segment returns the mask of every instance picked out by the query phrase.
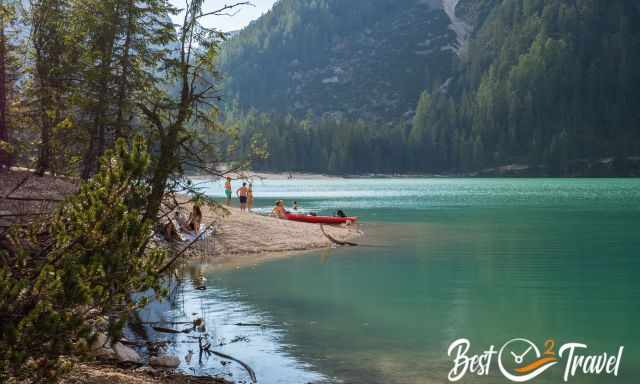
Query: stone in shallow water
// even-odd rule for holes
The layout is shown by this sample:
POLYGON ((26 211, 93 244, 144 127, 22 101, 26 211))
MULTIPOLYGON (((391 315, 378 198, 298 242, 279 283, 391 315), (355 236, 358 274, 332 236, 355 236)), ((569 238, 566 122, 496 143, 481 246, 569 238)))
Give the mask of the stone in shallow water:
POLYGON ((113 345, 113 349, 116 355, 119 360, 125 362, 129 362, 140 363, 142 360, 139 354, 133 349, 118 342, 113 345))
POLYGON ((180 364, 180 359, 175 356, 161 356, 157 357, 153 357, 149 359, 149 364, 154 367, 169 368, 174 369, 172 368, 177 368, 180 364))

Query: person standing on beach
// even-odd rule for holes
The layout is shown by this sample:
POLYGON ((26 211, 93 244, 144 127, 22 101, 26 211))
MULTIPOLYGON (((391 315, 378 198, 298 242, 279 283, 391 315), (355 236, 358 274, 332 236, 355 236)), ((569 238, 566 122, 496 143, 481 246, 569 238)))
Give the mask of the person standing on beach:
POLYGON ((254 200, 252 188, 252 183, 249 183, 247 191, 247 207, 248 211, 251 211, 253 207, 253 200, 254 200))
POLYGON ((229 206, 231 205, 232 189, 231 178, 227 176, 226 180, 224 188, 225 188, 226 201, 226 205, 229 206))
POLYGON ((239 188, 236 192, 236 194, 239 198, 240 202, 240 206, 241 212, 245 212, 247 204, 248 188, 246 187, 246 183, 243 183, 241 188, 239 188))

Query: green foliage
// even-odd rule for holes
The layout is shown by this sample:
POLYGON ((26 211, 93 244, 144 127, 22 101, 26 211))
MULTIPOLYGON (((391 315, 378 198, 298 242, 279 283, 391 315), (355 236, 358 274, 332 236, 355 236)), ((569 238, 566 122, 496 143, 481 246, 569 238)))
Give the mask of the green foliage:
POLYGON ((227 98, 238 98, 243 108, 253 107, 266 112, 291 113, 302 119, 309 110, 318 115, 339 111, 342 115, 354 120, 374 117, 389 120, 396 119, 413 108, 420 93, 450 76, 456 55, 451 48, 455 43, 455 36, 448 28, 448 19, 444 11, 436 11, 423 0, 351 0, 346 4, 340 0, 283 0, 276 3, 271 11, 232 37, 224 44, 220 59, 220 67, 224 74, 224 91, 227 98))
MULTIPOLYGON (((569 174, 573 162, 589 163, 605 157, 623 158, 640 154, 640 120, 635 101, 640 98, 640 9, 634 2, 594 0, 561 1, 557 0, 460 0, 456 13, 475 28, 460 60, 419 63, 402 55, 399 39, 392 56, 402 61, 373 73, 376 63, 356 61, 357 72, 369 76, 339 85, 321 86, 322 77, 303 77, 361 55, 357 52, 335 48, 346 42, 358 47, 359 29, 384 30, 384 21, 393 20, 399 8, 412 9, 408 3, 397 2, 390 6, 382 0, 366 5, 358 1, 346 9, 333 0, 306 2, 282 1, 268 14, 230 40, 223 51, 223 67, 231 74, 226 83, 228 92, 239 94, 241 107, 249 105, 268 114, 248 111, 243 118, 237 112, 226 117, 229 121, 241 120, 244 140, 256 133, 262 134, 269 144, 270 158, 257 167, 341 173, 398 171, 427 173, 471 171, 513 163, 544 166, 550 174, 569 174), (379 102, 397 92, 410 94, 416 110, 408 132, 403 110, 380 121, 375 111, 368 107, 371 98, 379 102), (394 88, 383 94, 373 92, 388 78, 394 88), (309 99, 310 117, 294 105, 309 99), (360 25, 352 16, 356 9, 363 9, 360 25), (360 88, 367 88, 371 93, 358 94, 360 88), (332 117, 322 116, 326 111, 335 112, 332 117), (285 93, 300 88, 302 93, 285 93), (385 161, 379 162, 380 153, 384 153, 385 161), (353 103, 360 105, 354 112, 351 107, 353 103), (406 72, 409 81, 400 80, 406 72), (413 93, 415 84, 422 88, 413 93)), ((436 31, 439 24, 430 23, 428 30, 412 31, 409 20, 403 27, 406 42, 436 31)), ((371 50, 388 49, 381 38, 371 50)))
POLYGON ((522 0, 485 2, 474 6, 484 7, 489 3, 492 7, 470 43, 462 67, 463 73, 455 79, 449 93, 437 93, 428 111, 427 125, 433 130, 446 121, 453 139, 430 156, 429 162, 434 169, 472 169, 510 163, 545 165, 551 174, 566 174, 568 165, 572 160, 634 155, 640 152, 640 118, 633 103, 639 97, 640 79, 640 10, 631 2, 608 2, 596 0, 582 0, 567 2, 553 0, 529 1, 522 0), (442 163, 449 153, 463 152, 468 142, 478 143, 477 156, 450 158, 442 163), (452 109, 446 101, 452 97, 455 102, 452 109))
MULTIPOLYGON (((640 9, 632 2, 536 0, 460 0, 456 13, 475 28, 460 60, 450 49, 455 39, 445 12, 427 7, 423 1, 353 0, 347 8, 340 0, 280 0, 267 14, 223 44, 223 34, 200 25, 202 0, 189 3, 183 28, 174 29, 168 16, 175 11, 166 0, 37 0, 27 12, 32 33, 28 73, 21 83, 25 88, 19 115, 31 120, 11 129, 18 136, 38 126, 41 138, 25 135, 23 142, 40 142, 41 169, 92 176, 99 156, 119 137, 129 138, 139 131, 153 144, 154 204, 157 208, 169 180, 187 171, 215 170, 215 163, 265 157, 264 142, 270 146, 270 156, 256 166, 341 173, 360 172, 427 172, 466 171, 510 163, 543 164, 561 175, 572 161, 637 155, 640 151, 640 116, 635 111, 640 79, 640 9), (239 99, 224 118, 226 130, 221 130, 216 109, 220 80, 217 65, 224 71, 224 97, 239 99), (247 111, 249 106, 266 114, 247 111)), ((21 159, 33 149, 17 144, 14 149, 21 159)))
POLYGON ((224 123, 236 126, 240 132, 241 142, 240 152, 252 152, 261 155, 251 165, 256 170, 296 171, 306 171, 337 174, 379 172, 394 173, 404 168, 410 154, 396 149, 406 145, 407 127, 404 123, 377 126, 360 121, 338 120, 328 117, 317 120, 311 116, 300 120, 290 115, 285 116, 261 113, 252 110, 244 114, 230 110, 224 123), (256 150, 256 143, 260 144, 256 150))
MULTIPOLYGON (((48 171, 67 174, 81 173, 85 179, 97 172, 98 159, 106 149, 112 148, 117 138, 130 138, 144 129, 139 123, 140 113, 134 104, 158 84, 166 85, 158 70, 172 57, 168 46, 175 41, 175 32, 170 16, 175 9, 165 0, 33 0, 22 11, 21 25, 22 31, 30 31, 30 44, 24 44, 28 59, 22 72, 17 75, 22 86, 21 103, 24 121, 19 130, 24 132, 37 128, 39 137, 32 134, 19 138, 33 147, 34 142, 39 145, 38 166, 40 172, 48 171)), ((28 167, 33 159, 21 159, 28 167)))
POLYGON ((52 380, 65 368, 61 356, 85 352, 91 339, 91 324, 105 314, 111 317, 111 334, 117 335, 129 311, 145 304, 144 300, 136 302, 129 294, 152 288, 161 293, 159 278, 155 272, 165 259, 164 251, 148 248, 148 242, 152 232, 152 223, 144 219, 144 211, 150 190, 146 181, 150 158, 142 139, 137 137, 129 150, 121 139, 113 151, 107 151, 102 159, 99 173, 92 179, 82 184, 78 193, 65 201, 56 211, 50 223, 25 229, 14 229, 9 238, 11 246, 1 252, 4 261, 0 269, 0 379, 11 377, 52 380))

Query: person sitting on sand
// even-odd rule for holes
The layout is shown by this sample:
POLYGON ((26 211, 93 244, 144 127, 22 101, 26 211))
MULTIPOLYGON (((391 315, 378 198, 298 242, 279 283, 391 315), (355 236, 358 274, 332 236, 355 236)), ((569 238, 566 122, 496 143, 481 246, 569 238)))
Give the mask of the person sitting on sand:
POLYGON ((251 211, 253 207, 253 200, 254 200, 252 188, 252 184, 250 183, 247 190, 247 207, 248 211, 251 211))
POLYGON ((189 231, 193 231, 196 235, 199 233, 201 224, 202 224, 202 216, 203 218, 202 212, 200 206, 194 204, 193 209, 193 210, 190 216, 188 225, 187 227, 189 231))
POLYGON ((224 188, 225 188, 226 201, 226 205, 229 206, 231 205, 232 190, 231 177, 227 177, 226 180, 224 188))
POLYGON ((240 188, 236 191, 236 195, 239 197, 240 205, 241 212, 245 212, 247 204, 248 188, 246 187, 246 183, 243 183, 241 188, 240 188))
POLYGON ((275 206, 272 211, 272 214, 277 217, 281 219, 286 219, 287 217, 286 216, 287 212, 284 206, 284 204, 282 200, 278 200, 275 204, 275 206))
POLYGON ((167 242, 173 242, 177 240, 181 240, 175 225, 172 220, 168 220, 168 222, 164 224, 162 228, 163 230, 163 235, 164 237, 167 242))
POLYGON ((184 216, 180 210, 176 210, 174 217, 175 224, 177 224, 177 229, 180 231, 189 231, 187 220, 184 216))

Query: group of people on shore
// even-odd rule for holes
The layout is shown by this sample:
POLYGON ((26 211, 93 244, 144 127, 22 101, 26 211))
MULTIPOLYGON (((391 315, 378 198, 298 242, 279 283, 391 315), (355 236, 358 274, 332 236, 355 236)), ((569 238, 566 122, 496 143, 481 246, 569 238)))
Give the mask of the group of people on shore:
POLYGON ((163 235, 167 241, 172 242, 176 240, 181 241, 183 240, 183 235, 192 236, 197 236, 200 232, 202 225, 203 216, 201 208, 199 205, 195 204, 188 218, 186 218, 182 211, 178 208, 163 226, 163 235))
MULTIPOLYGON (((241 212, 250 211, 252 210, 254 201, 253 189, 253 185, 250 183, 243 182, 241 187, 236 190, 235 194, 239 201, 241 212)), ((288 211, 285 207, 283 199, 275 202, 275 206, 272 211, 272 215, 276 217, 285 219, 288 211)), ((231 177, 227 177, 224 186, 224 190, 226 198, 226 205, 231 206, 233 194, 232 180, 231 177)), ((296 211, 299 209, 297 201, 294 200, 292 210, 296 211)))
MULTIPOLYGON (((236 190, 236 195, 239 199, 241 212, 250 211, 253 207, 253 203, 254 199, 253 194, 252 184, 250 183, 243 182, 241 187, 236 190)), ((227 176, 224 188, 225 188, 226 204, 230 207, 232 198, 232 179, 227 176)))

